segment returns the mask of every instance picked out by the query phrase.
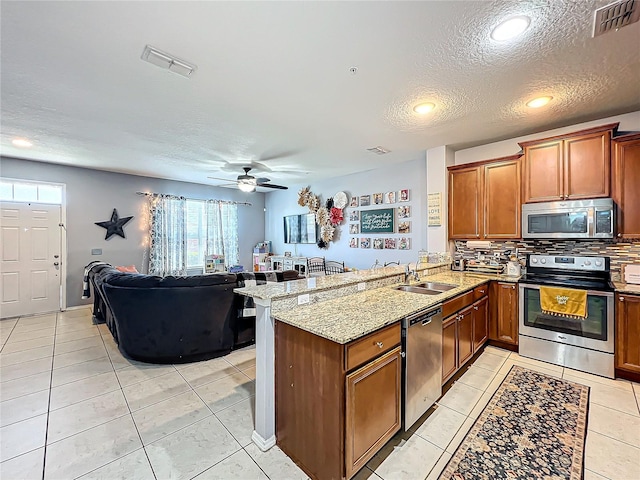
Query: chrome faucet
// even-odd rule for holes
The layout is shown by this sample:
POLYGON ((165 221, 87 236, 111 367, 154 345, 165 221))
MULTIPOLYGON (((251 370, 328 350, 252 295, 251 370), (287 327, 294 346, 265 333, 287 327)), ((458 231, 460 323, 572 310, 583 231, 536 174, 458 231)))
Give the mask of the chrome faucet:
MULTIPOLYGON (((416 268, 416 270, 410 270, 409 263, 406 266, 405 270, 405 274, 404 283, 408 285, 410 277, 417 281, 420 281, 420 278, 416 268)), ((416 263, 416 267, 417 269, 417 265, 416 263)))

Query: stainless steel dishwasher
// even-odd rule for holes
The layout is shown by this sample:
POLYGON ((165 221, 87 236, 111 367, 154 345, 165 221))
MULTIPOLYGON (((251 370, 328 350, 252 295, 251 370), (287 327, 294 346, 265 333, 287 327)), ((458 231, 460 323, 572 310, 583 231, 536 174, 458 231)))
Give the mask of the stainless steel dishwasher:
POLYGON ((442 390, 442 305, 437 305, 412 315, 404 319, 402 323, 402 337, 404 357, 403 363, 404 371, 404 404, 403 423, 405 431, 409 429, 435 402, 441 396, 442 390))

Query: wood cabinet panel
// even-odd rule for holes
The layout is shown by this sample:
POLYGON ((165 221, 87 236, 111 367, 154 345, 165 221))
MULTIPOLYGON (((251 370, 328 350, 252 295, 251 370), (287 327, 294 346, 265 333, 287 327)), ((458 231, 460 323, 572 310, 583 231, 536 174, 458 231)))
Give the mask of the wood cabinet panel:
POLYGON ((448 379, 457 369, 457 329, 458 323, 456 314, 450 317, 445 319, 443 323, 442 361, 442 379, 443 385, 448 379))
POLYGON ((473 315, 474 311, 471 306, 465 309, 458 314, 458 367, 464 364, 467 360, 471 358, 474 352, 473 348, 474 342, 474 334, 473 330, 474 320, 473 315))
POLYGON ((640 137, 640 133, 616 138, 614 142, 614 155, 612 165, 612 196, 618 208, 617 213, 617 238, 640 238, 640 137))
POLYGON ((508 238, 519 238, 521 234, 521 163, 519 159, 506 162, 484 165, 484 229, 483 238, 491 239, 508 238))
POLYGON ((488 283, 479 286, 474 289, 474 295, 473 300, 475 301, 480 299, 488 295, 489 285, 488 283))
POLYGON ((473 303, 475 294, 474 291, 469 291, 445 302, 442 308, 443 312, 442 314, 445 319, 454 313, 473 303))
POLYGON ((545 143, 538 145, 524 146, 524 203, 561 200, 563 197, 563 172, 562 141, 552 141, 554 142, 545 143))
POLYGON ((514 283, 499 283, 498 284, 497 324, 497 340, 516 345, 518 344, 518 296, 517 285, 514 283))
POLYGON ((616 294, 616 335, 615 364, 616 368, 640 374, 640 296, 621 294, 616 294))
POLYGON ((448 226, 450 239, 457 239, 480 238, 480 227, 482 224, 482 212, 481 205, 482 197, 481 170, 477 168, 467 168, 450 172, 449 179, 449 209, 448 226))
POLYGON ((488 318, 489 320, 488 308, 489 304, 487 295, 473 305, 473 324, 474 322, 473 331, 473 352, 477 351, 484 343, 488 337, 488 318))
POLYGON ((370 334, 363 338, 346 345, 346 370, 350 370, 364 364, 384 352, 400 344, 401 340, 401 327, 399 321, 392 325, 370 334))
POLYGON ((564 140, 564 189, 565 199, 575 199, 605 197, 610 196, 610 181, 611 163, 610 159, 611 145, 611 131, 586 135, 564 140))
POLYGON ((350 478, 401 428, 401 348, 397 347, 381 357, 350 374, 346 378, 346 452, 346 478, 350 478))

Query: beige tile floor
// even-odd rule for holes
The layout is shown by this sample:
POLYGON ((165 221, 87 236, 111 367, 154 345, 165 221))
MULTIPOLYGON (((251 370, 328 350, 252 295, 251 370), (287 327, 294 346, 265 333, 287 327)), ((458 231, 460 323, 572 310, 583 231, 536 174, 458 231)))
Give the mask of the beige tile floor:
MULTIPOLYGON (((241 479, 304 480, 308 477, 276 447, 262 453, 252 442, 255 369, 255 350, 250 347, 210 361, 178 365, 148 365, 122 357, 105 325, 93 326, 89 308, 61 313, 0 321, 0 477, 4 479, 191 479, 241 479)), ((640 479, 640 385, 621 380, 611 380, 533 360, 489 346, 437 403, 410 431, 398 434, 356 475, 356 480, 436 479, 512 365, 516 364, 590 386, 589 422, 585 456, 585 479, 640 479)))

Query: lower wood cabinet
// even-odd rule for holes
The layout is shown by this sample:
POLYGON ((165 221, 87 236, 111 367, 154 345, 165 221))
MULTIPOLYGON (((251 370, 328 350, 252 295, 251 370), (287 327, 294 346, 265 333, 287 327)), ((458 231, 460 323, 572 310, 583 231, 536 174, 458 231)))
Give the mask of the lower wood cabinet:
POLYGON ((617 370, 640 374, 640 296, 623 294, 618 293, 616 296, 615 308, 616 306, 616 334, 615 357, 615 366, 617 370))
POLYGON ((350 479, 401 427, 402 374, 401 347, 401 328, 398 322, 348 344, 342 345, 281 322, 275 322, 275 381, 276 436, 278 446, 313 479, 350 479))
POLYGON ((490 289, 490 299, 491 313, 489 327, 489 339, 512 345, 518 345, 518 287, 516 283, 504 282, 492 282, 490 289))
POLYGON ((446 313, 457 312, 444 319, 443 323, 442 340, 442 384, 446 383, 484 344, 488 337, 488 296, 486 296, 487 286, 484 285, 469 293, 460 295, 446 302, 443 306, 443 311, 446 313), (474 298, 479 300, 473 302, 474 298))

